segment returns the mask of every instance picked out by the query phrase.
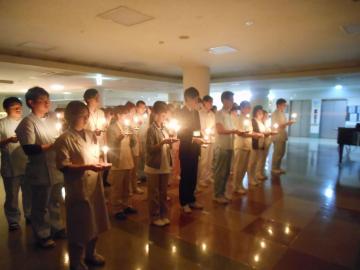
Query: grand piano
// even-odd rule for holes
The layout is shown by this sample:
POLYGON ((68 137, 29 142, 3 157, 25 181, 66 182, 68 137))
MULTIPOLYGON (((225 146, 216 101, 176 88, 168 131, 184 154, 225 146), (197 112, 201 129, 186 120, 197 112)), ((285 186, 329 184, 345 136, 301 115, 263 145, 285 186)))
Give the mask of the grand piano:
POLYGON ((339 146, 339 163, 342 163, 342 161, 344 145, 350 145, 359 146, 360 144, 360 124, 357 124, 355 128, 351 128, 339 127, 338 129, 338 133, 337 142, 339 146))

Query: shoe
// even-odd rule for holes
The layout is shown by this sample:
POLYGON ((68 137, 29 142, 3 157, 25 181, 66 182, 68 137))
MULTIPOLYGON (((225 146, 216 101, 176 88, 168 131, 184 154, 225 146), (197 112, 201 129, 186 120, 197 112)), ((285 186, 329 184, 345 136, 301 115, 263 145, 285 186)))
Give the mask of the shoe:
POLYGON ((79 264, 74 266, 70 265, 70 270, 87 270, 89 269, 84 262, 80 262, 79 264))
POLYGON ((244 195, 248 192, 247 191, 244 187, 241 187, 237 189, 236 188, 235 193, 236 193, 240 195, 244 195))
POLYGON ((170 220, 167 218, 163 218, 162 220, 164 224, 165 225, 169 225, 170 224, 170 220))
POLYGON ((268 179, 268 177, 264 175, 262 175, 255 178, 258 180, 263 181, 264 181, 268 179))
POLYGON ((189 205, 191 209, 200 210, 202 210, 204 207, 200 204, 197 202, 193 202, 195 203, 190 203, 189 205))
POLYGON ((54 233, 53 234, 53 239, 57 240, 62 239, 67 239, 67 234, 65 229, 62 229, 54 233))
POLYGON ((115 217, 115 219, 122 221, 127 219, 127 216, 123 213, 125 212, 120 212, 116 213, 114 217, 115 217))
POLYGON ((13 222, 9 224, 9 231, 15 231, 20 229, 20 225, 18 223, 14 222, 13 222))
POLYGON ((221 204, 228 204, 229 201, 223 197, 214 197, 213 200, 218 203, 221 204))
POLYGON ((249 181, 249 186, 254 186, 254 187, 259 185, 259 182, 255 181, 249 181))
POLYGON ((38 244, 41 248, 46 249, 50 249, 55 247, 56 245, 55 241, 50 237, 46 238, 40 239, 38 241, 38 244))
POLYGON ((125 215, 129 215, 136 214, 139 212, 134 208, 130 207, 126 207, 128 208, 125 208, 123 212, 124 212, 125 215))
POLYGON ((162 219, 158 219, 153 221, 152 222, 151 224, 159 227, 163 227, 165 224, 163 220, 162 219))
POLYGON ((182 207, 183 212, 187 214, 191 213, 192 211, 189 205, 186 205, 182 207))
POLYGON ((85 258, 85 260, 84 260, 86 264, 97 267, 100 267, 105 265, 105 258, 101 255, 96 253, 90 258, 85 258))
POLYGON ((144 192, 144 190, 139 187, 135 189, 134 193, 137 194, 143 194, 144 192))
POLYGON ((277 169, 274 169, 270 172, 273 174, 281 174, 281 170, 277 169))

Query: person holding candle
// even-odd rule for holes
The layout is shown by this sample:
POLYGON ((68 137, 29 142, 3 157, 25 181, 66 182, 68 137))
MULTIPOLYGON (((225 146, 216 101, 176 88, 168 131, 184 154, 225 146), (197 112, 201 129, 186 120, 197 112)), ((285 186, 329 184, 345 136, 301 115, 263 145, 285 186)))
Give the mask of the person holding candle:
POLYGON ((126 133, 126 128, 124 125, 124 120, 129 118, 130 116, 128 109, 124 106, 119 106, 114 108, 114 114, 115 122, 110 125, 107 131, 107 135, 108 145, 110 150, 108 154, 112 164, 109 176, 111 185, 111 193, 110 197, 111 205, 111 210, 117 220, 125 220, 127 214, 136 214, 137 210, 131 207, 129 201, 129 194, 130 182, 132 174, 132 170, 134 169, 134 164, 131 147, 136 143, 131 135, 126 133))
POLYGON ((137 174, 138 178, 142 181, 146 181, 146 175, 144 171, 145 161, 145 154, 146 136, 147 130, 149 127, 149 118, 147 114, 147 107, 145 102, 141 100, 140 100, 136 102, 136 114, 139 119, 139 132, 138 130, 139 138, 139 149, 140 147, 139 160, 137 170, 137 174))
POLYGON ((285 115, 285 111, 287 107, 287 103, 285 99, 280 98, 276 102, 276 110, 272 113, 271 118, 273 125, 277 124, 278 126, 277 131, 278 129, 278 133, 273 139, 273 143, 274 147, 272 159, 272 174, 284 174, 286 171, 281 168, 281 163, 286 151, 286 143, 288 138, 287 131, 287 127, 293 124, 295 122, 292 120, 288 121, 285 115))
POLYGON ((165 127, 164 123, 167 117, 168 109, 166 103, 160 101, 156 101, 153 107, 153 120, 147 132, 146 149, 146 159, 145 172, 147 175, 149 212, 151 223, 157 226, 162 226, 170 224, 170 221, 168 217, 167 194, 167 188, 172 168, 170 145, 177 141, 175 139, 169 137, 169 132, 165 127))
POLYGON ((132 138, 135 143, 132 146, 132 156, 134 164, 134 167, 131 173, 130 190, 130 194, 142 194, 145 192, 138 185, 138 181, 137 170, 140 157, 140 145, 139 126, 139 122, 140 118, 136 115, 136 108, 135 104, 129 101, 125 104, 125 105, 128 111, 129 111, 130 127, 132 134, 131 133, 132 138))
POLYGON ((31 186, 32 198, 31 223, 35 237, 41 248, 51 248, 55 246, 54 239, 61 239, 66 238, 66 234, 60 209, 61 195, 61 190, 63 186, 63 176, 56 166, 55 157, 55 151, 53 145, 59 134, 54 127, 57 121, 55 113, 48 113, 51 105, 48 92, 40 87, 33 87, 26 92, 25 97, 27 106, 31 109, 31 113, 22 120, 16 129, 15 132, 24 151, 28 158, 25 175, 31 186))
POLYGON ((259 135, 253 131, 251 120, 249 117, 249 113, 251 112, 251 106, 250 102, 246 101, 242 101, 239 106, 240 111, 240 115, 236 118, 235 123, 236 130, 243 131, 243 134, 234 137, 234 161, 233 174, 234 192, 244 196, 247 192, 243 182, 246 172, 249 177, 249 162, 252 145, 252 138, 259 135))
POLYGON ((101 266, 105 264, 104 258, 96 252, 96 244, 99 234, 109 229, 110 225, 104 196, 104 192, 100 172, 108 168, 111 164, 101 163, 99 159, 99 144, 94 133, 85 129, 89 118, 89 111, 85 104, 80 101, 72 101, 66 106, 65 118, 70 128, 57 139, 54 147, 56 150, 56 162, 57 166, 64 176, 65 188, 66 193, 65 202, 69 253, 70 269, 75 270, 84 270, 88 269, 86 264, 93 266, 101 266))
POLYGON ((259 162, 263 154, 264 149, 265 145, 265 136, 270 136, 266 132, 266 128, 263 122, 263 115, 264 117, 263 108, 261 105, 254 106, 253 113, 252 125, 253 129, 253 134, 257 135, 252 137, 252 144, 250 156, 249 161, 248 175, 249 185, 254 186, 259 185, 261 179, 257 178, 261 169, 260 166, 261 166, 260 162, 259 162))
POLYGON ((31 191, 29 183, 25 178, 25 167, 27 162, 27 158, 15 134, 15 130, 21 121, 22 113, 22 102, 16 97, 8 97, 3 102, 3 107, 8 116, 0 120, 0 138, 1 160, 1 177, 2 175, 5 191, 5 199, 4 208, 6 217, 10 231, 18 230, 20 227, 19 223, 21 214, 18 204, 20 187, 22 194, 22 202, 23 210, 27 225, 30 221, 31 205, 31 191))
POLYGON ((198 185, 197 189, 200 190, 200 187, 207 187, 209 183, 213 181, 212 165, 214 148, 213 149, 215 126, 215 115, 212 111, 213 99, 211 96, 207 95, 203 97, 202 103, 203 105, 201 110, 199 111, 201 131, 203 137, 206 143, 207 141, 206 147, 201 147, 201 151, 198 169, 198 176, 197 185, 198 185))
POLYGON ((216 127, 215 147, 214 154, 214 201, 221 204, 227 204, 231 199, 225 195, 227 181, 229 177, 232 163, 233 149, 233 134, 243 134, 239 131, 235 130, 234 124, 232 118, 231 110, 232 110, 234 101, 233 100, 234 93, 229 91, 224 91, 221 96, 221 101, 223 105, 222 109, 216 113, 215 117, 216 127))
POLYGON ((265 166, 266 160, 268 155, 272 140, 272 136, 277 134, 277 132, 276 131, 272 131, 271 124, 271 119, 269 119, 268 112, 264 110, 263 111, 263 123, 265 127, 265 133, 266 135, 264 139, 264 148, 262 152, 261 150, 260 156, 258 162, 258 168, 257 172, 256 179, 261 180, 266 180, 267 178, 265 171, 265 166))
POLYGON ((175 116, 178 120, 181 127, 180 131, 178 133, 178 137, 180 141, 179 151, 180 169, 181 167, 179 190, 179 198, 182 209, 184 213, 191 213, 193 209, 203 209, 203 206, 197 202, 194 194, 197 181, 198 161, 200 153, 200 147, 203 141, 196 133, 200 133, 201 128, 200 124, 199 113, 196 109, 198 104, 199 93, 197 89, 193 87, 190 87, 185 90, 184 95, 185 105, 177 112, 175 116))

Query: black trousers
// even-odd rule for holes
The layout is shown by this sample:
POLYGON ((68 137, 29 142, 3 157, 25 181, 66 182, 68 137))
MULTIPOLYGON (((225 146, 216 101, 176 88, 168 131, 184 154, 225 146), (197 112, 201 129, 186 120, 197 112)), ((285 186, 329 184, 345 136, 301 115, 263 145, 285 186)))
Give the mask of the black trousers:
POLYGON ((184 206, 188 204, 193 203, 196 201, 194 194, 197 182, 198 164, 199 154, 192 152, 181 152, 180 150, 179 156, 181 173, 181 177, 179 187, 179 198, 181 206, 184 206))

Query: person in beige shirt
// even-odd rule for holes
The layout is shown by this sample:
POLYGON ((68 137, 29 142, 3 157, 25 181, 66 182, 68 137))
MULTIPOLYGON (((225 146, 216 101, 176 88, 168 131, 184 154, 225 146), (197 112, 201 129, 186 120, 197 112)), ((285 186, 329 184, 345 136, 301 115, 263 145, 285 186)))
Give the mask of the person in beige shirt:
POLYGON ((240 115, 234 121, 236 129, 243 132, 242 135, 235 136, 234 141, 234 155, 233 174, 233 178, 234 192, 243 195, 247 193, 247 191, 244 185, 244 179, 246 172, 249 177, 249 163, 252 146, 252 138, 255 137, 255 138, 260 135, 253 131, 252 122, 250 117, 251 107, 250 102, 246 101, 242 101, 239 106, 240 111, 240 115))
POLYGON ((274 150, 272 160, 272 174, 282 174, 286 172, 285 170, 281 168, 281 163, 286 151, 286 144, 288 137, 287 131, 287 127, 293 124, 294 122, 286 118, 285 112, 287 105, 286 99, 281 98, 277 100, 276 105, 277 109, 272 113, 271 118, 273 128, 275 124, 279 125, 277 129, 278 133, 273 139, 274 150))
POLYGON ((128 214, 136 214, 138 211, 130 206, 129 197, 129 188, 132 172, 134 168, 134 163, 132 153, 132 147, 135 142, 133 136, 131 135, 129 126, 124 125, 124 121, 129 119, 129 110, 124 106, 119 106, 114 109, 114 116, 116 121, 111 124, 107 131, 107 137, 109 148, 109 155, 112 165, 109 176, 111 187, 111 193, 110 197, 111 205, 111 210, 117 220, 125 220, 128 214))
POLYGON ((100 172, 110 167, 109 163, 100 162, 100 148, 94 133, 85 129, 89 114, 88 108, 81 101, 72 101, 66 106, 65 118, 70 128, 56 140, 54 147, 56 154, 56 162, 58 169, 63 172, 66 193, 65 200, 66 218, 68 238, 70 269, 83 270, 88 269, 86 264, 94 266, 102 266, 105 262, 104 258, 95 251, 96 244, 99 234, 110 228, 110 224, 105 201, 104 192, 100 172))

